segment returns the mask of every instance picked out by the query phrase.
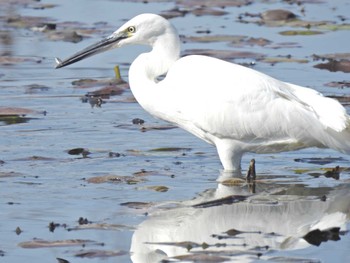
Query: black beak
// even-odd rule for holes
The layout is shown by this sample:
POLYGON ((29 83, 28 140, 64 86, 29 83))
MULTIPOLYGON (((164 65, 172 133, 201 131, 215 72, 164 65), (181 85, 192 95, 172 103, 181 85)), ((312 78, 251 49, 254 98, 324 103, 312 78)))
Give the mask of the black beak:
POLYGON ((61 68, 79 61, 86 58, 94 55, 111 49, 118 46, 119 41, 128 37, 124 32, 120 32, 122 33, 114 33, 108 37, 96 43, 91 45, 84 49, 67 58, 63 60, 56 58, 56 63, 57 63, 55 68, 61 68))

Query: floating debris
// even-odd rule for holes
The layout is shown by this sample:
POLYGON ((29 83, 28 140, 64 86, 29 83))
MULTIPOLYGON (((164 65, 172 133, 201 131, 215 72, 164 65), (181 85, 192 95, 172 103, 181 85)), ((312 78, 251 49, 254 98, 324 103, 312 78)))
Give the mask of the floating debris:
POLYGON ((318 229, 313 230, 308 233, 304 236, 303 237, 308 243, 313 245, 318 246, 323 242, 326 242, 330 240, 335 241, 341 240, 340 239, 340 228, 338 227, 334 227, 322 231, 318 229))
POLYGON ((340 168, 341 167, 337 166, 335 168, 329 171, 326 171, 324 174, 325 177, 328 178, 332 178, 338 180, 339 180, 340 176, 340 168))
POLYGON ((310 158, 300 158, 294 159, 295 162, 308 163, 316 164, 321 165, 323 165, 339 161, 345 161, 345 159, 341 157, 325 157, 323 158, 314 157, 310 158))
POLYGON ((119 256, 126 255, 128 254, 128 252, 120 250, 112 251, 103 250, 99 250, 93 249, 95 250, 91 250, 79 252, 75 254, 75 257, 86 258, 103 258, 119 256))
POLYGON ((98 230, 111 230, 118 231, 127 230, 131 230, 135 229, 129 226, 117 224, 98 223, 92 223, 90 222, 86 224, 79 224, 78 226, 71 228, 68 229, 68 231, 85 230, 89 230, 93 229, 98 230))
POLYGON ((295 14, 288 10, 279 9, 276 9, 272 10, 268 10, 262 13, 261 14, 260 16, 265 23, 267 22, 276 21, 288 21, 296 18, 297 17, 295 14))
POLYGON ((248 170, 246 175, 246 179, 248 180, 252 179, 250 180, 255 180, 256 178, 255 162, 255 159, 251 159, 248 170))
POLYGON ((148 189, 158 192, 167 192, 169 189, 169 187, 163 186, 147 186, 146 189, 148 189))
POLYGON ((297 36, 295 35, 303 36, 307 36, 323 34, 323 32, 322 31, 310 30, 289 30, 285 31, 282 31, 278 33, 284 36, 297 36))
POLYGON ((146 122, 142 119, 138 118, 134 118, 132 121, 132 124, 139 125, 141 125, 145 123, 146 122))
POLYGON ((192 148, 176 147, 164 147, 160 148, 155 148, 148 151, 153 152, 175 152, 184 151, 188 152, 186 151, 191 151, 192 149, 192 148))
POLYGON ((23 232, 20 227, 16 227, 15 232, 18 236, 19 235, 23 232))
POLYGON ((80 217, 78 220, 79 225, 84 225, 92 223, 86 218, 80 217))
POLYGON ((336 81, 330 82, 325 84, 325 86, 338 88, 349 88, 350 86, 350 81, 345 81, 346 80, 342 81, 336 81))
POLYGON ((59 263, 71 263, 69 261, 61 258, 56 258, 58 262, 59 263))
MULTIPOLYGON (((189 254, 187 255, 183 255, 172 257, 172 258, 176 260, 180 260, 182 262, 218 262, 216 263, 223 262, 228 262, 230 261, 229 258, 221 256, 206 254, 189 254)), ((174 261, 170 261, 168 262, 172 262, 174 261)))
POLYGON ((332 72, 343 71, 341 72, 349 73, 350 71, 350 60, 330 60, 326 63, 322 63, 314 65, 314 67, 320 69, 324 69, 328 70, 332 72))
POLYGON ((129 208, 136 209, 146 209, 151 207, 154 206, 154 203, 150 202, 126 202, 119 205, 124 206, 125 206, 129 208))
POLYGON ((120 183, 133 184, 137 184, 145 181, 145 179, 136 177, 134 176, 126 176, 110 175, 106 175, 104 176, 100 176, 92 177, 86 180, 90 183, 100 184, 101 183, 120 183))
POLYGON ((245 201, 248 197, 249 196, 237 195, 233 195, 222 198, 205 202, 193 205, 194 208, 206 208, 216 206, 227 205, 231 204, 245 201))
POLYGON ((67 153, 71 155, 81 155, 84 157, 82 158, 86 158, 89 154, 91 154, 88 149, 84 148, 74 148, 67 151, 67 153))
POLYGON ((62 240, 50 241, 39 239, 34 239, 31 241, 27 241, 19 243, 18 246, 19 246, 23 248, 29 248, 31 249, 35 248, 56 247, 84 246, 89 244, 92 245, 100 245, 102 244, 95 241, 89 240, 76 239, 62 240))

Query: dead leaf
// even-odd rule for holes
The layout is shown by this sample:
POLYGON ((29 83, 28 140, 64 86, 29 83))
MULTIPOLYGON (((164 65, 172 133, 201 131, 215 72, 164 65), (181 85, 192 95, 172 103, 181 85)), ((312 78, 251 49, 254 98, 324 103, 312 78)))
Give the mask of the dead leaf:
POLYGON ((39 239, 35 239, 31 241, 27 241, 19 243, 18 246, 22 247, 23 248, 32 248, 30 249, 36 248, 55 247, 78 246, 80 246, 88 244, 99 245, 101 244, 91 240, 74 239, 66 240, 61 240, 51 241, 39 239))

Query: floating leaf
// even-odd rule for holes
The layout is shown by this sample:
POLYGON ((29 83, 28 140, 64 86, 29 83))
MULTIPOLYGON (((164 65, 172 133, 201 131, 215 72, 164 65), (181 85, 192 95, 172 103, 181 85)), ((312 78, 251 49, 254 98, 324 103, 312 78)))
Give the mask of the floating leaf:
POLYGON ((83 157, 85 157, 90 154, 91 154, 88 149, 84 148, 74 148, 67 151, 67 153, 71 155, 83 155, 83 157))
POLYGON ((91 240, 72 239, 68 240, 62 240, 50 241, 39 239, 33 239, 35 240, 18 243, 20 244, 17 245, 23 248, 38 248, 53 247, 57 247, 76 246, 80 246, 88 244, 99 245, 101 244, 91 240))
POLYGON ((311 158, 298 158, 293 160, 296 162, 309 163, 323 165, 339 161, 345 161, 344 158, 340 157, 330 157, 320 158, 315 157, 311 158))
POLYGON ((287 56, 285 57, 267 57, 260 60, 262 62, 274 64, 277 63, 306 63, 310 62, 306 59, 302 59, 294 58, 287 56))
POLYGON ((318 28, 320 29, 332 31, 343 30, 350 30, 350 24, 337 24, 327 23, 329 24, 319 25, 318 28))
POLYGON ((119 183, 136 184, 144 181, 146 180, 142 178, 138 178, 134 176, 126 176, 110 175, 106 175, 104 176, 100 176, 92 177, 86 180, 90 183, 94 183, 97 184, 109 182, 107 183, 119 183))
POLYGON ((148 186, 145 188, 156 191, 157 192, 166 192, 170 189, 168 187, 164 186, 148 186))
POLYGON ((103 258, 119 256, 126 255, 128 254, 128 252, 120 250, 113 251, 101 250, 86 250, 88 251, 83 251, 75 254, 75 257, 88 258, 103 258))
POLYGON ((296 17, 296 15, 290 11, 288 10, 279 9, 275 9, 273 10, 268 10, 262 13, 261 16, 262 20, 266 22, 271 21, 285 21, 293 19, 297 18, 296 17))
POLYGON ((193 205, 193 207, 198 208, 204 208, 223 205, 236 203, 244 201, 248 198, 248 196, 238 195, 233 195, 222 198, 213 200, 193 205))
POLYGON ((126 230, 132 230, 133 228, 129 226, 117 224, 98 223, 91 223, 87 224, 81 224, 78 226, 71 228, 67 229, 70 231, 75 230, 88 230, 92 229, 103 230, 113 230, 117 231, 126 230))
POLYGON ((340 240, 340 228, 338 227, 334 227, 322 231, 318 229, 313 230, 308 233, 304 236, 303 237, 307 242, 313 245, 318 246, 323 242, 326 242, 330 240, 335 241, 340 240))
POLYGON ((160 148, 157 148, 149 150, 151 152, 172 152, 185 151, 189 151, 193 150, 191 148, 175 147, 164 147, 160 148))
POLYGON ((225 257, 213 255, 205 254, 201 254, 197 253, 199 254, 194 254, 182 255, 173 257, 173 258, 181 261, 192 262, 229 262, 229 259, 225 257))
POLYGON ((241 185, 246 183, 246 180, 245 180, 241 178, 229 178, 231 179, 227 179, 220 183, 223 185, 228 186, 230 186, 241 185))
POLYGON ((152 207, 154 204, 155 203, 147 202, 127 202, 119 204, 122 206, 127 206, 128 208, 139 209, 144 209, 152 207))
POLYGON ((11 177, 18 176, 22 176, 22 175, 21 173, 13 172, 0 172, 0 178, 11 177))
POLYGON ((332 82, 326 83, 325 86, 339 88, 349 88, 350 86, 350 81, 334 81, 332 82))
POLYGON ((349 73, 350 71, 350 60, 331 60, 326 63, 321 63, 314 66, 315 68, 324 69, 328 70, 332 72, 341 71, 347 73, 349 73))
POLYGON ((316 35, 322 34, 324 33, 320 31, 310 30, 286 30, 288 31, 283 31, 278 33, 284 36, 292 36, 299 35, 303 36, 316 35))

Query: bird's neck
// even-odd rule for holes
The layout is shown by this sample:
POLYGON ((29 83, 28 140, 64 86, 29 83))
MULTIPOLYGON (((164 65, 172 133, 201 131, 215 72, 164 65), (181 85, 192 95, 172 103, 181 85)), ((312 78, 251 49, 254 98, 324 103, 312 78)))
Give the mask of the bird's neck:
MULTIPOLYGON (((148 111, 154 111, 155 105, 150 103, 157 98, 161 99, 161 92, 159 90, 157 78, 167 73, 171 66, 179 59, 180 53, 180 41, 176 31, 163 35, 152 44, 152 49, 150 52, 139 55, 131 65, 129 71, 129 84, 134 96, 141 106, 148 111)), ((157 114, 150 112, 155 115, 157 114)))

